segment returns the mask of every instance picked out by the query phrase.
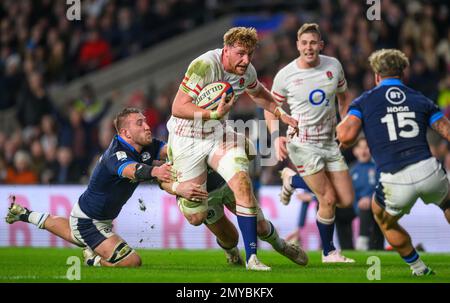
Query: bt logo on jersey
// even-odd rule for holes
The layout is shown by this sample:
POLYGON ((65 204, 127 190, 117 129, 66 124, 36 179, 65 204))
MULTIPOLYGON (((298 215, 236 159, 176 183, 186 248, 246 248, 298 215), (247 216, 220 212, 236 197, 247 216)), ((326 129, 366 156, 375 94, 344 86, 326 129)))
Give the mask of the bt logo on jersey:
POLYGON ((406 96, 404 92, 402 90, 397 87, 392 87, 388 89, 385 94, 385 97, 391 104, 398 105, 402 103, 406 100, 406 96))

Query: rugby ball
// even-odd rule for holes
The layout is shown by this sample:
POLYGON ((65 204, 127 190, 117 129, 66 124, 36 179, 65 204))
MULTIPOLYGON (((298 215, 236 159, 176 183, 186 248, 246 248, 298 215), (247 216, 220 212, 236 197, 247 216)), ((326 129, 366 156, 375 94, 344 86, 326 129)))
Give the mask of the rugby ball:
POLYGON ((222 81, 218 81, 209 84, 204 87, 200 92, 198 96, 195 101, 196 105, 204 109, 213 110, 218 107, 223 93, 226 93, 227 96, 226 99, 228 101, 233 97, 234 93, 232 86, 227 82, 222 81))

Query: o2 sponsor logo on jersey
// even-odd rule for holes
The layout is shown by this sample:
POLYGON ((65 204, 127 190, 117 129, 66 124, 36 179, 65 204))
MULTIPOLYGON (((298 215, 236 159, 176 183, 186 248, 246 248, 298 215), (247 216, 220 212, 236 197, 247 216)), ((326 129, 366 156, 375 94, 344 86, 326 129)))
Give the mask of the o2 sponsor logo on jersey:
POLYGON ((406 100, 406 96, 404 92, 400 89, 397 87, 392 87, 388 89, 385 94, 385 98, 392 104, 397 105, 401 104, 406 100))
POLYGON ((319 89, 316 89, 312 91, 311 92, 309 95, 309 101, 312 105, 317 106, 321 105, 325 100, 326 102, 325 106, 329 106, 329 99, 326 98, 326 94, 323 90, 319 89))

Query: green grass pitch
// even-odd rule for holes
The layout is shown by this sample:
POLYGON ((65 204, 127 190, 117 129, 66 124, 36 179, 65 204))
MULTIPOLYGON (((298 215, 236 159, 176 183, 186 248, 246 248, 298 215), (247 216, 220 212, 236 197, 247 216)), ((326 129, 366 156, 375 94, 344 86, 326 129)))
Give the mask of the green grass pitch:
POLYGON ((409 268, 395 252, 344 252, 347 256, 356 259, 356 264, 321 264, 319 252, 309 252, 310 262, 307 267, 301 267, 272 251, 259 251, 258 255, 262 261, 272 267, 272 272, 249 272, 243 267, 236 267, 227 265, 222 250, 137 250, 143 259, 143 266, 137 269, 125 268, 81 267, 81 281, 69 281, 66 277, 66 273, 70 266, 66 264, 68 257, 73 256, 79 256, 82 263, 81 249, 4 247, 0 249, 0 282, 152 282, 175 282, 184 283, 201 282, 205 283, 214 282, 267 282, 271 283, 284 282, 290 283, 311 282, 315 283, 330 282, 338 283, 345 282, 361 282, 366 283, 389 282, 430 282, 435 283, 450 282, 450 254, 440 254, 422 253, 421 258, 438 273, 434 276, 418 277, 412 277, 409 268), (367 279, 367 271, 371 265, 367 265, 367 259, 371 256, 378 256, 381 262, 381 281, 371 281, 367 279))

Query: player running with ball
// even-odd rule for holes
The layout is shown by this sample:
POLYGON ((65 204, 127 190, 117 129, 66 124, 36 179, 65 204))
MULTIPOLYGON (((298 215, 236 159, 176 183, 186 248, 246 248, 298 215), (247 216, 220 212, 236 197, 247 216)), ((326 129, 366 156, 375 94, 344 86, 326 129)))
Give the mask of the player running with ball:
MULTIPOLYGON (((257 202, 252 189, 251 182, 248 172, 249 161, 245 152, 244 144, 238 144, 237 140, 222 140, 235 137, 233 129, 227 129, 225 121, 229 111, 239 95, 247 92, 254 102, 273 114, 279 119, 295 129, 297 122, 285 113, 276 103, 267 89, 259 83, 255 69, 250 62, 252 58, 257 42, 257 34, 254 28, 235 27, 227 31, 224 36, 224 47, 206 52, 191 62, 172 105, 172 116, 168 123, 169 137, 169 144, 173 154, 173 167, 178 172, 177 181, 181 184, 189 181, 201 185, 206 190, 207 169, 208 165, 222 176, 234 194, 236 202, 236 213, 239 227, 242 233, 246 254, 247 270, 266 271, 272 269, 258 261, 257 255, 257 202), (217 109, 213 111, 200 108, 194 104, 202 88, 215 81, 225 81, 231 84, 235 93, 234 97, 230 102, 226 102, 224 95, 217 109)), ((191 201, 184 199, 178 199, 178 204, 180 209, 191 224, 198 225, 202 224, 207 217, 208 201, 191 201)))

